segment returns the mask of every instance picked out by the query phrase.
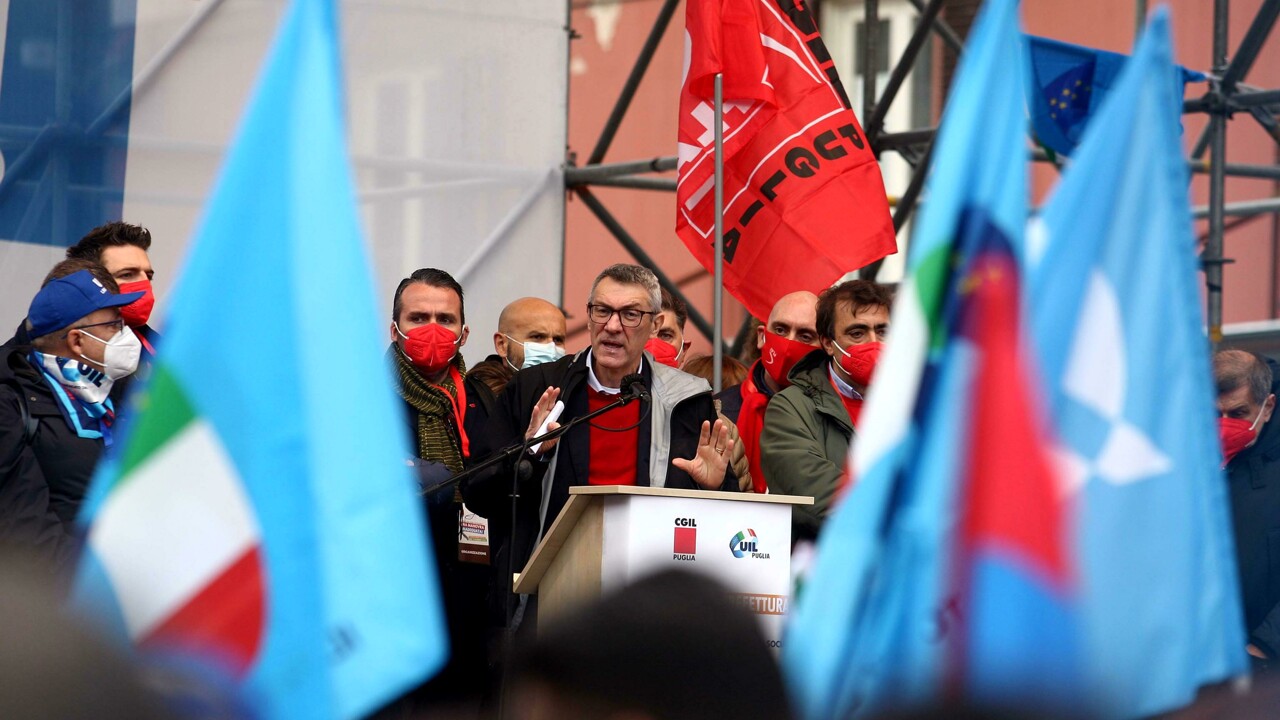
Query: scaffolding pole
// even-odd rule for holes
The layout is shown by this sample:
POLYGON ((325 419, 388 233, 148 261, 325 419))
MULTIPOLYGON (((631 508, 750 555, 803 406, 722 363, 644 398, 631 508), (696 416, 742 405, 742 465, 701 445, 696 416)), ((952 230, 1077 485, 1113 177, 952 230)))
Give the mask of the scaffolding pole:
MULTIPOLYGON (((1280 213, 1280 197, 1275 197, 1224 204, 1222 210, 1224 216, 1230 216, 1234 218, 1243 218, 1261 215, 1280 213)), ((1192 214, 1194 218, 1201 219, 1209 217, 1212 209, 1212 204, 1193 208, 1192 214)))
POLYGON ((575 192, 592 213, 639 264, 653 271, 661 286, 665 288, 675 297, 686 304, 688 308, 688 319, 707 339, 713 346, 717 343, 712 326, 697 308, 688 299, 678 285, 669 278, 625 228, 586 186, 576 188, 575 192))
MULTIPOLYGON (((1219 28, 1219 13, 1223 15, 1222 24, 1226 23, 1227 8, 1219 0, 1215 0, 1213 40, 1213 73, 1217 78, 1219 100, 1228 105, 1237 90, 1237 84, 1242 81, 1256 60, 1257 55, 1280 15, 1280 0, 1265 0, 1255 16, 1236 54, 1228 65, 1226 57, 1227 51, 1227 27, 1219 28)), ((1200 160, 1208 148, 1214 127, 1210 122, 1196 143, 1191 154, 1193 159, 1200 160)))
POLYGON ((919 53, 928 38, 931 29, 942 8, 943 0, 930 0, 928 5, 924 8, 919 22, 907 44, 902 56, 894 67, 887 82, 883 93, 869 115, 864 115, 865 123, 865 134, 873 148, 878 147, 877 142, 882 130, 889 109, 906 79, 914 67, 919 53))
POLYGON ((661 8, 639 53, 631 71, 588 159, 588 165, 600 164, 607 152, 645 74, 680 0, 664 0, 661 8))
MULTIPOLYGON (((1219 103, 1210 117, 1209 129, 1211 162, 1210 166, 1209 233, 1203 255, 1206 289, 1206 316, 1210 343, 1215 351, 1222 338, 1222 295, 1224 232, 1226 125, 1225 108, 1219 103)), ((1223 93, 1229 90, 1225 80, 1227 65, 1228 0, 1214 0, 1213 35, 1213 66, 1215 73, 1224 76, 1224 81, 1217 82, 1217 92, 1223 93)))
MULTIPOLYGON (((964 42, 959 36, 943 18, 936 16, 930 24, 934 33, 938 35, 944 42, 951 49, 958 55, 962 54, 964 42)), ((909 0, 916 10, 923 14, 925 10, 924 0, 909 0)))

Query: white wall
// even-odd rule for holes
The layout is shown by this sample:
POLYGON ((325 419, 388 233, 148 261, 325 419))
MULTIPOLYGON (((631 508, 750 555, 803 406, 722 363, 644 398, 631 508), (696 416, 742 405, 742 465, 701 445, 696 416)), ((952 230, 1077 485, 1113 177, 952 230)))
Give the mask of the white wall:
MULTIPOLYGON (((398 280, 420 266, 437 266, 459 275, 467 294, 468 322, 477 334, 465 353, 471 363, 492 351, 487 342, 503 304, 525 294, 560 301, 563 224, 562 164, 565 145, 567 98, 566 4, 544 0, 340 0, 350 142, 367 239, 373 249, 379 288, 389 315, 391 295, 398 280)), ((215 176, 285 5, 284 0, 224 0, 133 100, 123 219, 152 229, 159 317, 215 176)), ((0 241, 0 333, 16 326, 45 271, 61 256, 61 249, 0 241)), ((134 71, 137 77, 208 1, 138 0, 134 71)))

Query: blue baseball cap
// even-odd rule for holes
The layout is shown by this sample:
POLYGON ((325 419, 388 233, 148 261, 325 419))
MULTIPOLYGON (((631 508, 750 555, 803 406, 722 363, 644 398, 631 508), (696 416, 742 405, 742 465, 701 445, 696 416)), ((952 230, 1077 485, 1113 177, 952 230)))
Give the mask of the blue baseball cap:
POLYGON ((89 270, 81 270, 64 277, 51 281, 36 294, 29 307, 27 318, 31 325, 29 337, 38 338, 68 326, 97 310, 130 304, 146 293, 140 292, 121 294, 113 293, 101 284, 89 270))

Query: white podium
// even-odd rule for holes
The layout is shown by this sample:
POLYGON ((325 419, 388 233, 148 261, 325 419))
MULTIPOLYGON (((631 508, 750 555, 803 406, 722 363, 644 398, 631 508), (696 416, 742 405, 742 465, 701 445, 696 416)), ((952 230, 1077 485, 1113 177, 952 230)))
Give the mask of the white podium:
POLYGON ((514 583, 517 593, 538 595, 540 622, 566 613, 575 606, 623 586, 640 577, 664 569, 679 569, 708 575, 729 587, 736 601, 759 617, 770 647, 779 647, 783 620, 790 600, 790 553, 792 505, 813 504, 810 497, 734 493, 627 486, 588 486, 571 488, 568 501, 514 583))

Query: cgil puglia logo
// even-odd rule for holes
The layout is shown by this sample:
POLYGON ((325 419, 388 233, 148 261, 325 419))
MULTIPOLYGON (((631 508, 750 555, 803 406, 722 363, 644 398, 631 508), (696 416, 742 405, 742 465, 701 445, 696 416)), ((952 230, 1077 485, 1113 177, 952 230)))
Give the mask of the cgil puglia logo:
POLYGON ((675 518, 674 523, 673 560, 682 561, 695 561, 697 549, 697 527, 695 518, 675 518))

